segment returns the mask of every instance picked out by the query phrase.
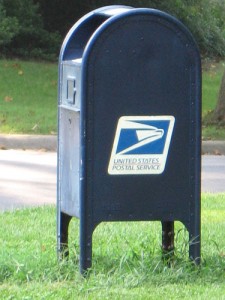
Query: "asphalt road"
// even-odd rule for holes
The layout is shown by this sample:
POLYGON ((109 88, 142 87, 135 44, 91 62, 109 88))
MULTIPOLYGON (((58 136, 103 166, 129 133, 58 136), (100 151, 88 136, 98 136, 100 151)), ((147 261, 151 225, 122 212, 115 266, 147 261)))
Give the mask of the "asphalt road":
MULTIPOLYGON (((56 152, 48 152, 28 150, 0 150, 0 211, 10 210, 19 208, 49 204, 56 205, 56 152)), ((225 156, 204 155, 202 158, 202 191, 214 193, 225 192, 225 156)))
POLYGON ((202 191, 204 192, 217 193, 221 193, 225 192, 225 156, 213 155, 203 155, 202 158, 202 191))
POLYGON ((0 210, 8 210, 30 206, 49 204, 56 204, 56 153, 52 152, 46 152, 26 150, 27 151, 19 150, 0 150, 0 210))

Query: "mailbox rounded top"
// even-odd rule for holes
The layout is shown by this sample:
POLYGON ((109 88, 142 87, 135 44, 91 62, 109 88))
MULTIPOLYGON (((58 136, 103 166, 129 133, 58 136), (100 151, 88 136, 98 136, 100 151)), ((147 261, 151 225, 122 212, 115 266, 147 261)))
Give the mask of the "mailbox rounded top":
POLYGON ((85 15, 74 24, 67 34, 63 42, 60 53, 59 59, 60 61, 81 58, 85 47, 89 40, 93 34, 101 25, 103 23, 108 19, 116 15, 124 13, 134 8, 121 5, 112 5, 110 6, 105 6, 101 8, 92 11, 85 15))
MULTIPOLYGON (((97 41, 108 31, 108 35, 112 29, 113 25, 120 22, 124 26, 132 17, 136 19, 136 23, 145 18, 146 20, 150 21, 154 24, 159 23, 163 29, 171 28, 175 35, 181 39, 185 40, 185 43, 199 54, 198 48, 190 31, 176 18, 166 13, 159 10, 147 8, 135 8, 127 6, 117 5, 111 5, 113 6, 108 6, 97 9, 87 14, 75 23, 68 33, 62 45, 59 60, 63 61, 83 59, 83 64, 97 41), (138 21, 136 17, 140 17, 138 21)), ((132 31, 127 34, 132 36, 132 31)), ((152 31, 151 27, 149 27, 148 31, 152 31)), ((118 38, 121 38, 118 33, 118 38)), ((157 35, 157 31, 155 35, 157 35)))

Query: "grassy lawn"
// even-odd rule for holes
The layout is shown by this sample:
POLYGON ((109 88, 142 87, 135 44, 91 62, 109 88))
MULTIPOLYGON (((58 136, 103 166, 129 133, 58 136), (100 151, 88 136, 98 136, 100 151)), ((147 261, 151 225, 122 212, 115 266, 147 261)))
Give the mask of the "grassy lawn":
MULTIPOLYGON (((19 61, 15 60, 12 61, 0 60, 0 133, 17 133, 40 134, 55 134, 57 129, 57 71, 57 64, 19 61)), ((214 109, 217 101, 218 93, 221 79, 225 66, 225 62, 216 63, 208 62, 203 64, 203 99, 202 112, 203 118, 210 111, 214 109)), ((225 139, 225 132, 224 128, 218 128, 214 126, 203 127, 203 139, 225 139)))
POLYGON ((203 117, 210 111, 211 111, 215 108, 217 101, 219 89, 223 73, 225 70, 225 62, 215 63, 217 62, 209 62, 207 63, 203 63, 202 84, 203 82, 202 89, 202 113, 203 117))
POLYGON ((69 261, 58 264, 56 257, 56 220, 54 207, 44 207, 0 213, 0 299, 47 299, 155 299, 224 299, 225 283, 225 194, 214 195, 210 194, 202 194, 202 267, 193 267, 188 260, 187 233, 182 224, 176 222, 176 257, 173 264, 170 268, 161 260, 161 227, 159 222, 151 222, 105 223, 98 226, 94 234, 93 253, 93 266, 87 279, 80 277, 78 269, 78 231, 79 227, 78 220, 74 218, 70 227, 70 247, 71 255, 69 261))
MULTIPOLYGON (((225 70, 225 62, 216 63, 214 62, 209 62, 207 63, 203 63, 202 86, 202 114, 203 120, 206 115, 214 109, 217 103, 218 95, 222 77, 223 73, 225 70)), ((203 124, 202 131, 202 135, 203 139, 214 139, 225 140, 225 127, 219 127, 214 125, 210 125, 204 126, 203 124)))
POLYGON ((57 64, 16 61, 8 61, 0 60, 0 133, 27 133, 52 134, 56 133, 57 113, 57 64))

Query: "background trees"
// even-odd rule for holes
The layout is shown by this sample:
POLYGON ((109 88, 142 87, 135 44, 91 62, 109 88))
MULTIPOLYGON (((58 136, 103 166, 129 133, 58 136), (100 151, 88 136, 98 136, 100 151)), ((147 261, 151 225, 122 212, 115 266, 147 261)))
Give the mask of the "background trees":
MULTIPOLYGON (((0 0, 0 56, 10 57, 15 56, 26 58, 57 59, 60 46, 65 35, 72 25, 83 15, 93 9, 109 4, 108 0, 11 0, 0 0)), ((206 56, 221 57, 225 56, 225 0, 130 0, 120 0, 121 4, 139 7, 150 7, 163 10, 175 16, 183 22, 190 30, 193 34, 199 45, 202 55, 206 56)), ((117 4, 119 1, 112 0, 110 4, 117 4)))
POLYGON ((14 17, 9 17, 6 15, 6 11, 4 6, 2 0, 0 0, 0 45, 1 47, 5 45, 9 44, 16 35, 18 32, 18 20, 14 17))
POLYGON ((220 89, 219 91, 218 102, 216 108, 213 113, 213 119, 212 117, 213 122, 211 123, 219 123, 221 125, 225 125, 225 71, 222 78, 220 89))
POLYGON ((43 20, 39 5, 31 0, 0 0, 0 15, 3 17, 0 22, 0 41, 1 47, 0 54, 1 56, 12 57, 35 58, 53 59, 58 51, 58 44, 60 40, 60 36, 55 30, 52 32, 44 28, 43 20), (1 26, 5 24, 5 27, 1 26))

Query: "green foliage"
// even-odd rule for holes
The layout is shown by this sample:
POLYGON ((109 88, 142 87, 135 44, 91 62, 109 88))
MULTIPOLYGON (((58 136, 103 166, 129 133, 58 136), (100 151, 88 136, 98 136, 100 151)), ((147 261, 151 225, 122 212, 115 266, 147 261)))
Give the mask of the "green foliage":
POLYGON ((196 40, 203 55, 208 56, 225 56, 225 32, 224 28, 225 22, 225 2, 212 0, 184 1, 178 0, 174 2, 178 6, 172 7, 172 12, 189 28, 196 40))
POLYGON ((37 4, 34 4, 32 0, 1 0, 0 12, 3 17, 0 23, 0 35, 4 28, 3 24, 10 24, 10 26, 6 32, 0 55, 3 56, 17 56, 27 58, 32 58, 55 59, 58 54, 60 37, 57 32, 51 33, 44 29, 41 15, 37 4), (8 40, 5 38, 8 37, 8 40))
POLYGON ((69 30, 76 21, 86 13, 93 9, 89 5, 87 0, 57 0, 32 0, 39 6, 39 10, 41 13, 42 18, 45 30, 52 32, 59 32, 63 38, 69 30))
POLYGON ((12 40, 14 36, 16 36, 19 30, 18 27, 18 21, 16 17, 8 17, 6 16, 6 12, 4 8, 2 0, 0 2, 0 45, 5 45, 9 44, 12 40))
MULTIPOLYGON (((1 44, 0 56, 17 56, 29 58, 34 58, 55 59, 58 55, 60 46, 63 38, 74 23, 82 16, 92 10, 109 4, 108 0, 77 0, 75 4, 73 0, 48 0, 0 0, 0 46, 1 44)), ((204 56, 225 56, 225 1, 217 0, 136 0, 121 0, 119 4, 137 7, 150 7, 162 10, 175 16, 183 22, 190 30, 194 36, 204 56)), ((117 0, 111 0, 110 5, 118 4, 117 0)))

